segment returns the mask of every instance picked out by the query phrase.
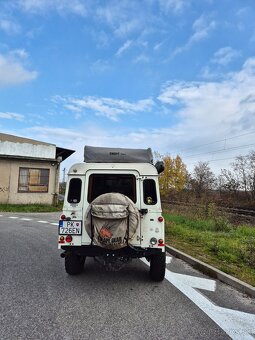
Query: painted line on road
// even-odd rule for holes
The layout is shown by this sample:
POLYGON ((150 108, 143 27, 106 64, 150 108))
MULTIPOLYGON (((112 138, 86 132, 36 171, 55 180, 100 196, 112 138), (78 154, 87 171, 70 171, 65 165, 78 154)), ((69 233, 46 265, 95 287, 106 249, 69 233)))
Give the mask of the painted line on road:
POLYGON ((30 221, 34 219, 31 218, 19 218, 24 221, 30 221))
MULTIPOLYGON (((255 314, 246 313, 217 306, 213 303, 200 292, 196 289, 202 289, 212 291, 216 291, 216 281, 214 280, 197 277, 172 272, 166 268, 166 273, 165 278, 185 295, 205 313, 222 329, 234 340, 239 340, 243 339, 248 340, 254 340, 253 334, 255 334, 255 314)), ((141 259, 145 264, 149 266, 147 259, 141 259)))
POLYGON ((40 220, 36 222, 40 223, 44 223, 45 224, 50 222, 47 221, 40 220))
POLYGON ((59 226, 59 223, 49 223, 52 225, 59 226))
POLYGON ((14 219, 18 219, 19 217, 14 216, 10 216, 7 218, 14 219))

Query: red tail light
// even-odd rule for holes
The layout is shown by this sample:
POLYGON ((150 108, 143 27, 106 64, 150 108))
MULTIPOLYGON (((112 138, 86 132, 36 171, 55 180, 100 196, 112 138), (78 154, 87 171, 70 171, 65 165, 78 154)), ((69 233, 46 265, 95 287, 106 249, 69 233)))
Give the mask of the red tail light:
POLYGON ((164 220, 164 219, 161 215, 159 218, 158 216, 158 221, 161 222, 165 221, 164 220))
POLYGON ((163 239, 159 239, 158 242, 158 246, 165 246, 164 241, 163 239))
POLYGON ((60 218, 62 219, 60 220, 65 220, 66 218, 66 217, 63 213, 60 218))
POLYGON ((66 242, 70 243, 71 241, 72 243, 72 236, 71 235, 67 235, 66 238, 66 242))

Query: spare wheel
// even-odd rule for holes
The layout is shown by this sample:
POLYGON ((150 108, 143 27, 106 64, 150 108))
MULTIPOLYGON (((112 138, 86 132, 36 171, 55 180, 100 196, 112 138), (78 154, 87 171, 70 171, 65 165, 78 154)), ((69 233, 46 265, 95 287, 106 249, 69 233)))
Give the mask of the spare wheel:
POLYGON ((138 210, 133 201, 123 194, 117 193, 107 193, 101 195, 91 202, 90 206, 89 206, 85 215, 85 227, 87 232, 94 244, 107 249, 119 249, 127 246, 129 241, 134 237, 139 224, 140 215, 138 210))

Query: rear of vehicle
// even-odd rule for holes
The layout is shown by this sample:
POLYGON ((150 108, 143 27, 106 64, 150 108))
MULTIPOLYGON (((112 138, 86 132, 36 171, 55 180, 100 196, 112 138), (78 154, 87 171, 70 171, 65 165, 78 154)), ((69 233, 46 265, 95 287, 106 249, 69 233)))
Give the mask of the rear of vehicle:
POLYGON ((113 161, 115 162, 92 162, 76 164, 72 166, 69 172, 63 211, 59 224, 59 248, 64 250, 61 256, 65 258, 65 268, 70 275, 82 272, 86 257, 94 257, 109 270, 118 270, 125 264, 133 258, 139 258, 146 257, 150 262, 150 275, 153 280, 160 281, 164 279, 165 269, 164 220, 162 216, 158 182, 158 172, 154 165, 148 162, 126 163, 113 161))

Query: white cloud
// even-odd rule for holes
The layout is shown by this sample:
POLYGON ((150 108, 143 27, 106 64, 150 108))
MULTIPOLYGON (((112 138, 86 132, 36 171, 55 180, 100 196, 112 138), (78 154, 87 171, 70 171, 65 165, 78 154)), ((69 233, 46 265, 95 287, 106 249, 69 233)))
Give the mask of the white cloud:
POLYGON ((241 56, 241 52, 233 49, 232 47, 228 46, 226 47, 220 48, 219 50, 214 53, 214 58, 213 56, 212 62, 223 66, 227 65, 233 61, 235 59, 241 56))
POLYGON ((198 19, 194 21, 193 26, 192 24, 193 33, 188 40, 183 46, 178 47, 174 50, 173 55, 174 56, 188 50, 195 44, 208 38, 209 34, 214 30, 216 26, 216 22, 213 20, 209 20, 205 15, 201 15, 198 19))
POLYGON ((50 10, 54 10, 58 12, 59 14, 72 13, 78 15, 83 16, 87 15, 87 9, 85 5, 84 1, 76 0, 53 0, 55 1, 49 0, 18 0, 17 3, 20 8, 25 12, 27 12, 35 14, 41 14, 45 12, 50 10))
POLYGON ((23 50, 15 50, 10 52, 6 55, 0 54, 0 87, 6 87, 16 85, 30 81, 36 79, 38 75, 36 71, 31 71, 25 68, 24 61, 23 59, 27 56, 26 52, 23 50))
MULTIPOLYGON (((226 136, 239 134, 245 131, 250 131, 255 125, 255 97, 254 93, 255 75, 255 58, 251 58, 246 61, 239 72, 229 74, 225 79, 217 82, 176 82, 168 83, 164 86, 158 99, 166 105, 177 107, 177 114, 180 122, 170 129, 175 133, 179 133, 183 136, 182 145, 199 145, 204 143, 222 138, 226 136)), ((176 142, 175 138, 171 138, 171 142, 168 146, 173 148, 176 142)), ((238 146, 238 141, 233 140, 232 142, 238 146)))
POLYGON ((111 70, 112 68, 112 67, 109 62, 110 61, 104 60, 99 59, 92 63, 92 64, 90 68, 92 72, 97 73, 104 73, 111 70))
POLYGON ((130 48, 133 42, 131 41, 133 40, 127 40, 118 50, 115 55, 118 57, 119 57, 126 51, 130 48))
POLYGON ((118 121, 120 115, 134 114, 140 112, 150 111, 153 107, 154 103, 152 99, 148 99, 140 100, 136 102, 129 102, 124 100, 118 99, 99 97, 94 97, 90 96, 81 98, 80 99, 74 98, 65 98, 57 96, 58 97, 53 98, 54 102, 62 102, 65 108, 76 113, 79 112, 88 112, 94 114, 98 116, 103 116, 113 121, 118 121))
POLYGON ((24 116, 20 114, 9 112, 0 112, 0 119, 12 119, 16 120, 21 121, 24 119, 24 116))
POLYGON ((184 9, 185 8, 189 5, 189 1, 187 0, 159 0, 159 4, 161 9, 164 13, 167 12, 167 13, 171 12, 178 13, 182 12, 184 9))
POLYGON ((148 56, 144 54, 141 54, 139 55, 135 58, 133 62, 136 64, 139 63, 147 63, 149 62, 149 58, 148 56))
POLYGON ((19 24, 15 22, 5 18, 0 18, 0 32, 1 30, 8 34, 16 34, 20 32, 21 30, 21 28, 19 24))

